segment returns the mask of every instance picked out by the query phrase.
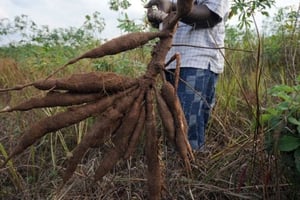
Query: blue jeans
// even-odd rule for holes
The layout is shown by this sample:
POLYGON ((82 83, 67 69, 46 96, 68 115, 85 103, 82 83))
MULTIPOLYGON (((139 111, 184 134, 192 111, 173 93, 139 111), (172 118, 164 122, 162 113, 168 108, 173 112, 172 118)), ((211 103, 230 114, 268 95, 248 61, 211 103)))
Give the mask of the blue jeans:
MULTIPOLYGON (((188 133, 188 138, 192 148, 196 150, 200 150, 204 148, 205 140, 205 130, 210 114, 212 108, 215 102, 215 86, 219 75, 209 70, 211 69, 185 68, 180 68, 180 78, 177 91, 189 128, 188 133)), ((166 73, 166 77, 168 81, 174 84, 174 70, 169 70, 173 73, 166 73)))

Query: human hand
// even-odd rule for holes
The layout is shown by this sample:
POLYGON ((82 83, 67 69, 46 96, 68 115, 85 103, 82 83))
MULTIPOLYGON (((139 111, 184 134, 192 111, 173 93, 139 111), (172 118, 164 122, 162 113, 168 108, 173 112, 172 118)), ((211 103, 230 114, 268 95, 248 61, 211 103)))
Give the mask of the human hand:
POLYGON ((147 13, 147 17, 149 21, 157 21, 162 22, 168 15, 167 13, 161 10, 153 8, 148 8, 147 13))
POLYGON ((154 28, 158 28, 160 23, 166 18, 168 14, 161 10, 156 9, 151 7, 147 9, 147 18, 148 20, 154 28))
POLYGON ((167 0, 151 0, 143 7, 148 8, 153 8, 151 7, 155 6, 159 9, 158 10, 164 11, 165 13, 169 13, 171 12, 173 7, 172 2, 173 1, 167 0))

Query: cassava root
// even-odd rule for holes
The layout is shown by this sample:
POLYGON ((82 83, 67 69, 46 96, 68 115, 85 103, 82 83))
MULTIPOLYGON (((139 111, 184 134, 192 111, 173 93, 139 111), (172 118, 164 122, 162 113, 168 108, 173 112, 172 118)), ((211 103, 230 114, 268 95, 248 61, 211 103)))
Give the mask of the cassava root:
POLYGON ((146 117, 145 130, 146 138, 145 151, 147 166, 148 166, 147 171, 148 186, 149 194, 149 199, 154 200, 158 200, 161 198, 162 184, 163 186, 162 179, 162 173, 160 167, 159 153, 158 140, 158 136, 156 130, 156 121, 154 112, 153 91, 154 90, 150 90, 147 92, 146 101, 146 117))
POLYGON ((188 129, 186 120, 183 112, 181 107, 179 99, 175 92, 175 88, 168 82, 164 82, 161 88, 161 94, 173 116, 175 127, 175 143, 178 150, 185 164, 187 172, 191 172, 190 160, 188 159, 194 160, 194 158, 192 150, 190 145, 187 139, 187 133, 188 129))

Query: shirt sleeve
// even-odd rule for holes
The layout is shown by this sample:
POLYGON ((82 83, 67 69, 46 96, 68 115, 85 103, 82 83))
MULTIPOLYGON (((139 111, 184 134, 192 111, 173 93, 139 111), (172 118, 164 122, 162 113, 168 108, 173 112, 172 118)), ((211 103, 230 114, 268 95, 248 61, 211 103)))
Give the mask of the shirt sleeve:
POLYGON ((205 1, 197 0, 198 4, 206 5, 210 10, 216 14, 222 19, 226 18, 227 14, 228 16, 229 8, 229 0, 203 0, 205 1))

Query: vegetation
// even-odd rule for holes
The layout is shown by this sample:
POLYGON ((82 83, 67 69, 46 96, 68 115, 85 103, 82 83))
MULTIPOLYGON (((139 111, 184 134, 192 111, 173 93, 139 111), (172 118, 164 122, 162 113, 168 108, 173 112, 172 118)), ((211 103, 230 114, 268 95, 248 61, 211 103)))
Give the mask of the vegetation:
MULTIPOLYGON (((227 27, 226 69, 218 84, 217 93, 217 100, 207 132, 207 153, 195 154, 195 162, 191 162, 192 176, 187 177, 176 155, 163 136, 159 138, 163 151, 159 158, 164 160, 165 184, 165 198, 192 199, 294 199, 300 198, 298 181, 300 176, 299 157, 300 142, 299 93, 299 39, 299 11, 284 7, 273 17, 269 19, 273 24, 266 22, 264 32, 257 33, 244 23, 244 29, 233 27, 227 27)), ((9 199, 146 199, 146 167, 144 163, 143 144, 139 145, 134 156, 125 161, 121 161, 101 181, 94 184, 91 176, 109 148, 114 144, 108 140, 103 147, 87 150, 70 183, 63 188, 59 188, 62 181, 60 174, 64 170, 65 163, 70 156, 71 150, 82 141, 95 119, 88 119, 80 123, 47 135, 21 155, 10 161, 5 168, 0 169, 0 198, 9 199)), ((10 33, 24 33, 21 41, 0 48, 0 88, 6 88, 38 80, 51 74, 70 59, 103 42, 94 39, 90 36, 103 29, 100 13, 86 18, 88 27, 51 30, 36 25, 25 16, 16 17, 14 21, 1 20, 1 33, 3 37, 10 33), (31 34, 26 34, 25 30, 30 30, 31 34)), ((137 77, 144 73, 150 60, 151 43, 139 48, 112 56, 107 56, 97 60, 83 60, 58 72, 56 77, 64 77, 75 73, 101 71, 112 72, 132 77, 137 77)), ((16 139, 28 125, 42 117, 49 116, 59 112, 63 108, 48 108, 41 111, 34 110, 22 113, 14 112, 7 114, 0 114, 0 157, 1 163, 15 147, 16 139)), ((16 104, 33 96, 40 97, 41 93, 29 88, 23 91, 7 93, 0 93, 0 108, 16 104)), ((245 4, 237 4, 246 1, 236 1, 236 14, 244 13, 239 8, 244 8, 246 18, 241 18, 245 22, 254 10, 249 11, 245 4)), ((123 26, 128 32, 135 31, 135 23, 123 26)), ((265 5, 263 1, 256 1, 255 6, 265 5)), ((158 121, 157 127, 160 128, 162 122, 158 121)), ((118 5, 122 1, 111 1, 118 5)))

